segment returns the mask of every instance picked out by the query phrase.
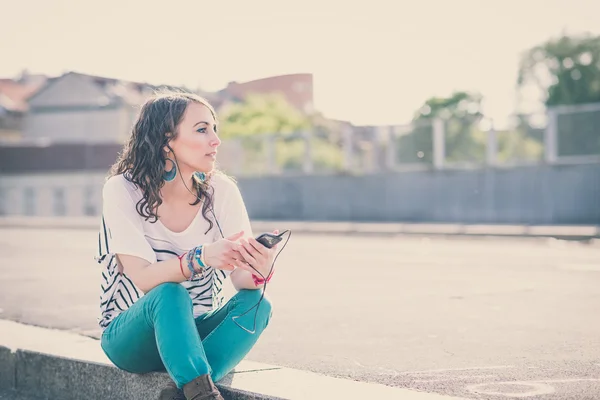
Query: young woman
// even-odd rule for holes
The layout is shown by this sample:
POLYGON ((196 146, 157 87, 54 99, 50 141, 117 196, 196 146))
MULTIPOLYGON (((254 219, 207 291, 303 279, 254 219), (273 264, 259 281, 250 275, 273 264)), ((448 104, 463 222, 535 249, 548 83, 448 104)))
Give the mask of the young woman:
POLYGON ((246 209, 238 187, 230 178, 214 169, 220 140, 217 134, 217 122, 214 110, 204 99, 188 93, 164 93, 152 97, 143 105, 130 137, 103 188, 103 211, 97 261, 103 266, 99 325, 103 330, 101 345, 108 358, 119 368, 134 373, 167 371, 174 383, 161 391, 161 399, 223 399, 214 384, 234 368, 252 348, 271 318, 271 305, 261 289, 269 278, 276 247, 270 249, 257 242, 253 237, 246 209), (228 276, 238 293, 223 305, 221 292, 223 283, 228 276))

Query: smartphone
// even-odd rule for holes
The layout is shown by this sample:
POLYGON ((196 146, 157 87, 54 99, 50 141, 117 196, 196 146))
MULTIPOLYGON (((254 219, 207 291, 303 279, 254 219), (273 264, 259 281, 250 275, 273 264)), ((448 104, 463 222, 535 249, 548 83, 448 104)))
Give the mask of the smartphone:
POLYGON ((269 233, 264 233, 255 238, 257 239, 256 240, 263 245, 268 248, 272 248, 274 246, 282 240, 282 235, 288 231, 284 231, 279 234, 280 235, 276 235, 269 233))

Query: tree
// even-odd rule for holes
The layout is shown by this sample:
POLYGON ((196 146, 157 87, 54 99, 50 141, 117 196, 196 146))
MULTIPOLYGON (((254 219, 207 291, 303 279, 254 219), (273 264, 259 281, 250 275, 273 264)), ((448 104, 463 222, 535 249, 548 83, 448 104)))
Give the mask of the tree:
POLYGON ((274 145, 275 157, 275 162, 278 168, 285 170, 300 170, 305 160, 305 143, 304 134, 311 131, 313 135, 311 142, 311 155, 316 169, 338 169, 342 164, 342 151, 338 146, 329 140, 328 127, 319 114, 309 115, 303 113, 293 106, 280 94, 253 94, 246 97, 243 102, 227 104, 220 111, 220 120, 219 129, 224 140, 236 140, 243 146, 243 168, 248 172, 266 172, 265 168, 268 164, 268 150, 270 142, 274 145))
MULTIPOLYGON (((547 107, 563 105, 574 105, 600 102, 600 36, 585 35, 569 36, 564 35, 558 38, 549 40, 529 50, 522 58, 519 70, 518 84, 522 91, 527 85, 532 84, 544 93, 544 102, 547 107)), ((558 153, 563 156, 594 155, 600 154, 600 133, 598 129, 600 118, 600 112, 580 112, 574 110, 567 113, 561 113, 557 115, 558 144, 558 153)))
POLYGON ((450 97, 433 97, 427 100, 414 115, 413 122, 414 127, 411 133, 401 136, 398 142, 400 163, 407 163, 424 162, 430 164, 433 160, 433 126, 435 118, 442 120, 445 130, 445 148, 446 160, 453 162, 476 161, 483 161, 485 154, 485 139, 480 132, 475 132, 474 128, 482 116, 481 111, 481 105, 482 97, 478 94, 462 92, 454 92, 450 97))
POLYGON ((310 128, 310 119, 287 102, 281 94, 249 94, 243 102, 226 104, 221 111, 219 130, 223 138, 228 138, 276 133, 285 134, 303 131, 310 128))
POLYGON ((562 36, 545 42, 528 50, 522 57, 519 68, 518 85, 521 89, 529 84, 533 84, 546 93, 545 100, 546 106, 551 106, 600 102, 600 36, 593 36, 586 34, 575 36, 562 36))

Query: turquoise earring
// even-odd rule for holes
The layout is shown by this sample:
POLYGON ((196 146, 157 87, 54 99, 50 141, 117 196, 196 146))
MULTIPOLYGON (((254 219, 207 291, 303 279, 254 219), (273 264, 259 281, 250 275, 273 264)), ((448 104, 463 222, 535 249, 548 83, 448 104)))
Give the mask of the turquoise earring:
POLYGON ((199 184, 201 184, 205 182, 206 180, 206 175, 204 172, 200 172, 196 171, 193 173, 193 177, 195 181, 199 184))
POLYGON ((177 166, 175 162, 175 161, 168 157, 166 157, 165 164, 167 160, 171 162, 172 164, 172 169, 163 173, 163 178, 166 182, 170 182, 174 180, 177 174, 177 166))

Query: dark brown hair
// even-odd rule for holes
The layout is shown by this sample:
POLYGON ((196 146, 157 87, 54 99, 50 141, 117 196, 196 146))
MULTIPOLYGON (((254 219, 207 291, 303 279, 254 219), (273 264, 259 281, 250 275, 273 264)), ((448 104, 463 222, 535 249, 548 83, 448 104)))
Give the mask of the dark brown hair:
MULTIPOLYGON (((189 104, 193 102, 199 103, 209 108, 216 122, 216 114, 212 106, 203 98, 192 93, 171 91, 162 91, 156 93, 143 104, 136 122, 126 143, 117 160, 109 172, 109 177, 120 174, 140 188, 143 193, 143 197, 136 205, 137 212, 147 220, 158 221, 157 209, 164 202, 160 196, 160 190, 165 183, 163 176, 165 171, 166 159, 163 149, 166 147, 170 149, 169 140, 177 135, 177 129, 189 104)), ((207 232, 213 227, 213 222, 207 215, 213 204, 213 197, 209 187, 210 178, 214 171, 207 175, 206 183, 200 184, 194 180, 192 191, 196 193, 197 199, 189 205, 197 205, 203 198, 202 215, 209 223, 209 228, 207 232)))

